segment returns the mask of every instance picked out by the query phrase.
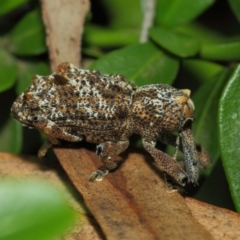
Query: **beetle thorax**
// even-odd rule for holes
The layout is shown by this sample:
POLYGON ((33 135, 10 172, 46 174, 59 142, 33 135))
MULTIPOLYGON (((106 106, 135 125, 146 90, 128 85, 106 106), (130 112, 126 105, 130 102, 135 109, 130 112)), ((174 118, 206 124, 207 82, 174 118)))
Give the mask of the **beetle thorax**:
POLYGON ((187 94, 183 91, 174 88, 164 84, 153 84, 138 88, 135 93, 135 94, 131 109, 131 117, 134 130, 135 133, 149 139, 157 139, 159 135, 163 132, 170 131, 180 131, 182 128, 187 118, 193 118, 193 105, 188 103, 188 101, 192 102, 187 94))

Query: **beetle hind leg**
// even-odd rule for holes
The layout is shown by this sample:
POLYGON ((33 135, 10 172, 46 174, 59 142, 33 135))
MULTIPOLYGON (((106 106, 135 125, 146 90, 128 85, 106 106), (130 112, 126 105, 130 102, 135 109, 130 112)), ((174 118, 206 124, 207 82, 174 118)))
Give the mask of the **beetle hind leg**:
POLYGON ((68 131, 70 130, 66 127, 60 127, 52 121, 44 118, 39 118, 34 122, 34 127, 40 130, 47 137, 47 141, 42 145, 38 152, 38 157, 44 157, 47 152, 48 149, 53 145, 60 145, 60 141, 59 139, 65 140, 71 142, 75 142, 82 141, 84 137, 76 135, 72 133, 68 131))
POLYGON ((123 140, 125 141, 120 141, 115 143, 110 141, 99 144, 96 148, 96 153, 101 159, 104 165, 101 169, 98 170, 93 172, 90 177, 90 181, 95 181, 93 180, 99 181, 103 180, 103 179, 109 172, 111 170, 115 169, 117 166, 117 164, 112 157, 118 155, 126 150, 129 145, 129 141, 127 140, 123 140))

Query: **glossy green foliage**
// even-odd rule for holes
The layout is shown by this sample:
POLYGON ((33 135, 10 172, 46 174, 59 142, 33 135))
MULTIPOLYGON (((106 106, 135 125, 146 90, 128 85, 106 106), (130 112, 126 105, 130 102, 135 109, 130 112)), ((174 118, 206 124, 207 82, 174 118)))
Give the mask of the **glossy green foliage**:
POLYGON ((109 74, 119 73, 123 74, 126 78, 140 85, 159 82, 171 84, 176 76, 178 68, 178 61, 175 59, 167 55, 159 49, 155 47, 152 43, 148 43, 144 44, 139 44, 131 45, 127 47, 120 50, 115 51, 103 57, 94 63, 91 67, 93 69, 97 69, 104 73, 111 73, 109 74))
POLYGON ((18 72, 17 69, 17 65, 14 58, 4 49, 0 45, 0 67, 1 71, 0 76, 1 79, 0 84, 0 92, 4 91, 12 87, 14 84, 16 80, 18 72))
POLYGON ((85 43, 91 46, 106 47, 110 47, 123 46, 125 45, 134 43, 138 41, 139 33, 140 32, 136 29, 128 28, 113 29, 105 28, 99 26, 93 25, 88 25, 85 27, 84 36, 84 43, 85 43), (111 42, 108 40, 111 39, 111 42))
POLYGON ((211 29, 206 25, 200 24, 199 22, 195 21, 193 22, 191 22, 184 25, 180 25, 175 27, 174 30, 177 32, 184 34, 186 34, 195 38, 202 44, 200 45, 209 44, 214 44, 224 42, 226 42, 230 40, 227 36, 224 35, 220 32, 213 29, 211 29))
POLYGON ((217 44, 209 44, 203 45, 202 49, 200 54, 202 58, 211 60, 226 61, 239 61, 240 59, 240 42, 238 41, 232 41, 234 42, 229 42, 217 44))
POLYGON ((238 0, 228 0, 229 3, 231 8, 239 22, 240 22, 240 1, 238 0))
POLYGON ((199 16, 202 12, 214 3, 214 0, 200 0, 196 1, 188 0, 158 0, 157 3, 157 12, 156 21, 158 25, 161 25, 167 27, 172 27, 177 25, 186 23, 194 19, 199 16))
POLYGON ((0 0, 0 15, 2 15, 8 13, 8 12, 13 10, 25 3, 29 1, 27 0, 18 0, 12 1, 0 0))
POLYGON ((229 184, 233 200, 238 211, 240 212, 240 160, 239 162, 240 150, 239 146, 240 138, 240 99, 239 95, 240 91, 240 64, 235 69, 226 86, 223 92, 220 100, 219 113, 219 129, 221 152, 223 163, 224 168, 229 184))
POLYGON ((46 52, 45 35, 44 29, 39 9, 26 14, 20 21, 13 29, 10 34, 9 38, 10 44, 10 49, 14 54, 23 55, 35 55, 40 54, 46 52))
POLYGON ((180 34, 173 31, 172 30, 158 27, 153 27, 155 28, 150 29, 149 33, 151 38, 158 44, 170 52, 180 57, 189 57, 193 56, 197 54, 200 48, 200 45, 198 41, 192 37, 184 34, 180 34))
POLYGON ((1 151, 5 152, 9 152, 14 153, 16 154, 20 152, 22 147, 22 125, 20 124, 21 123, 16 121, 12 118, 9 117, 4 121, 1 120, 0 133, 1 138, 0 139, 1 151))
POLYGON ((54 187, 49 184, 34 180, 5 180, 0 182, 0 203, 1 207, 0 214, 0 240, 7 240, 19 239, 30 240, 46 240, 54 239, 62 234, 73 224, 76 217, 74 211, 69 206, 62 193, 54 187))
POLYGON ((139 0, 130 0, 132 1, 124 0, 113 0, 115 1, 109 0, 102 0, 100 6, 102 3, 102 10, 106 10, 109 20, 110 18, 109 24, 111 27, 116 28, 123 28, 121 27, 127 28, 125 27, 134 28, 139 28, 140 30, 142 15, 142 11, 141 7, 140 2, 139 0))
MULTIPOLYGON (((196 79, 202 83, 206 80, 210 79, 220 72, 224 69, 224 66, 221 65, 213 62, 197 59, 185 59, 187 60, 183 60, 182 63, 183 67, 188 70, 191 74, 195 76, 196 79)), ((217 81, 216 79, 215 81, 217 81)))

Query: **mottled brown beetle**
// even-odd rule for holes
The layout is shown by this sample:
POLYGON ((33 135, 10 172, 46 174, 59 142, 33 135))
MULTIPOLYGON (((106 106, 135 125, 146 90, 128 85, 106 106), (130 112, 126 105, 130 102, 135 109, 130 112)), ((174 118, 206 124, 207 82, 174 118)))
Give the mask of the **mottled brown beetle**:
POLYGON ((159 165, 161 169, 174 178, 177 183, 183 186, 187 183, 197 184, 199 176, 199 167, 208 165, 209 159, 205 151, 199 146, 195 145, 191 128, 194 117, 194 105, 190 98, 190 90, 180 90, 164 84, 153 84, 141 87, 137 87, 130 83, 121 75, 111 75, 101 74, 97 71, 79 69, 68 63, 60 64, 56 72, 48 76, 35 76, 29 88, 16 99, 11 109, 12 116, 25 125, 36 128, 47 136, 48 141, 39 149, 39 156, 43 158, 51 144, 60 144, 59 139, 74 142, 85 140, 88 142, 97 144, 96 152, 104 164, 103 168, 92 173, 90 180, 102 180, 104 176, 108 174, 109 170, 116 168, 117 164, 113 158, 127 149, 129 142, 129 137, 133 134, 141 135, 144 149, 149 152, 159 165), (155 148, 157 140, 180 148, 184 155, 184 166, 180 165, 175 159, 155 148), (171 132, 179 132, 178 136, 174 136, 171 132))

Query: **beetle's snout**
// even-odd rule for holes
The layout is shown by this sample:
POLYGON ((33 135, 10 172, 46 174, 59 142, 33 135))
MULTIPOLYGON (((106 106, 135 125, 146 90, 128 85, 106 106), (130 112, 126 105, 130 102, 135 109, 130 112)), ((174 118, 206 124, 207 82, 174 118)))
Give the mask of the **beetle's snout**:
POLYGON ((188 119, 193 121, 194 117, 194 113, 195 107, 193 102, 190 98, 190 92, 191 94, 190 90, 186 89, 181 89, 183 90, 179 90, 183 93, 181 94, 176 97, 177 101, 178 101, 182 104, 185 118, 187 121, 188 119))
POLYGON ((194 113, 195 107, 193 101, 189 98, 184 106, 184 110, 185 118, 187 119, 191 119, 193 122, 194 117, 194 113))

